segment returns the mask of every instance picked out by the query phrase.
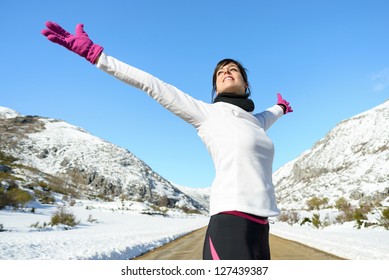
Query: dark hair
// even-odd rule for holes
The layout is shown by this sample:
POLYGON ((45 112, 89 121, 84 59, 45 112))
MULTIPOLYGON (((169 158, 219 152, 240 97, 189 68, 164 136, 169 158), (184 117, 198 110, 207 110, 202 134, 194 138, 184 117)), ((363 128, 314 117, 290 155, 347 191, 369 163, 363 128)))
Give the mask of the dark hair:
POLYGON ((219 61, 214 70, 212 82, 212 100, 213 100, 215 92, 216 92, 216 85, 217 73, 219 69, 229 64, 233 63, 237 65, 239 69, 245 83, 247 83, 246 93, 249 97, 251 94, 251 90, 250 85, 248 81, 247 73, 247 69, 243 67, 241 63, 233 59, 227 58, 220 61, 219 61))

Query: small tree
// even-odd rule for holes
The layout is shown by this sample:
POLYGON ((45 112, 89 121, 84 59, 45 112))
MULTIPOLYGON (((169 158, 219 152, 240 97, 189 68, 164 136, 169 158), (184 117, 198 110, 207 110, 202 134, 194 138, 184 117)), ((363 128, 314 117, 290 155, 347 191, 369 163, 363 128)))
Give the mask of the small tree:
POLYGON ((15 201, 16 207, 20 207, 23 208, 28 202, 32 200, 33 197, 31 196, 29 192, 19 189, 11 189, 10 192, 10 194, 14 201, 15 201))
POLYGON ((310 218, 306 217, 304 217, 300 224, 300 226, 301 226, 307 223, 312 223, 312 220, 310 218))
POLYGON ((355 208, 354 214, 354 218, 357 224, 357 228, 360 229, 362 227, 364 219, 365 220, 367 220, 367 216, 366 215, 361 209, 362 208, 357 208, 356 210, 355 208))
POLYGON ((312 225, 317 228, 320 228, 321 224, 320 218, 320 214, 313 214, 312 219, 312 225))
POLYGON ((354 214, 355 210, 354 208, 345 198, 341 197, 335 203, 335 207, 340 211, 344 213, 339 214, 337 218, 336 218, 338 222, 342 223, 344 222, 351 221, 356 218, 355 217, 354 214))
POLYGON ((380 216, 377 220, 380 226, 382 226, 386 229, 389 230, 389 207, 387 207, 381 211, 380 216))
POLYGON ((2 188, 0 188, 0 210, 4 208, 10 204, 9 198, 6 193, 4 189, 2 188))
POLYGON ((0 209, 5 208, 3 207, 9 206, 17 209, 17 208, 21 207, 22 208, 30 201, 31 201, 33 197, 27 191, 23 190, 20 189, 16 187, 13 187, 6 191, 5 190, 1 188, 0 191, 0 209))

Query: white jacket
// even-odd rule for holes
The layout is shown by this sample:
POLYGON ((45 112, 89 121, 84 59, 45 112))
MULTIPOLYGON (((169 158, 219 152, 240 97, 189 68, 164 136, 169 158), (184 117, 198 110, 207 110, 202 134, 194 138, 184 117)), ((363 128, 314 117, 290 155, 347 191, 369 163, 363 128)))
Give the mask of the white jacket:
POLYGON ((195 99, 174 87, 145 72, 124 63, 103 53, 97 64, 98 68, 114 76, 120 80, 144 91, 167 109, 195 127, 200 137, 206 146, 214 162, 216 175, 211 187, 210 210, 210 216, 225 211, 235 210, 265 217, 275 216, 279 214, 276 202, 272 180, 272 166, 274 154, 274 147, 272 142, 265 132, 277 119, 283 115, 282 107, 276 105, 259 114, 252 114, 234 105, 222 102, 211 104, 195 99))

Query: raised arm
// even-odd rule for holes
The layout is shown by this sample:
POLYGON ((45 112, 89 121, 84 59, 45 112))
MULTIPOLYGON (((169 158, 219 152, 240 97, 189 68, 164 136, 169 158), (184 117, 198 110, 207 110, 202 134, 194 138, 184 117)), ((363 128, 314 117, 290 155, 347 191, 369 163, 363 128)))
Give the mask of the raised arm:
POLYGON ((74 36, 56 23, 48 21, 45 26, 48 27, 40 32, 51 41, 62 46, 86 59, 91 63, 95 65, 100 69, 106 72, 124 82, 137 88, 141 89, 167 109, 186 121, 197 127, 205 119, 209 108, 208 104, 195 99, 174 87, 165 83, 153 76, 103 53, 103 47, 94 43, 89 37, 87 33, 84 31, 83 24, 77 24, 74 36))
POLYGON ((265 131, 269 129, 273 123, 274 124, 282 115, 289 113, 293 111, 289 103, 284 99, 280 93, 278 93, 277 96, 277 104, 269 108, 263 112, 254 115, 256 116, 256 117, 260 122, 265 131))
POLYGON ((120 80, 145 92, 164 107, 179 117, 197 127, 206 119, 210 105, 206 103, 193 98, 189 95, 185 93, 173 86, 164 82, 150 74, 120 61, 115 58, 102 53, 96 66, 100 69, 120 80))

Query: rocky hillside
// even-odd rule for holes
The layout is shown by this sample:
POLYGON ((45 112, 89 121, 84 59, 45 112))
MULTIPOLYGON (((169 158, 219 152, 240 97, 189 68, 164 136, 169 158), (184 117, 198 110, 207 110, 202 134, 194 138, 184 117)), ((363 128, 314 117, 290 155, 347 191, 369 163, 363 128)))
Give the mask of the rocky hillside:
POLYGON ((389 101, 378 106, 341 122, 310 149, 291 162, 282 167, 274 173, 274 182, 276 186, 276 194, 279 202, 279 206, 283 209, 305 209, 306 201, 312 197, 325 198, 332 204, 341 197, 346 199, 355 205, 362 203, 369 203, 378 204, 388 199, 389 193, 389 101))
POLYGON ((148 165, 128 151, 92 135, 83 129, 59 120, 34 116, 23 116, 8 108, 0 107, 0 182, 3 187, 16 186, 23 188, 50 190, 76 198, 97 198, 105 200, 111 200, 118 199, 144 202, 156 207, 174 208, 192 212, 206 212, 206 207, 180 190, 171 183, 152 170, 148 165))

